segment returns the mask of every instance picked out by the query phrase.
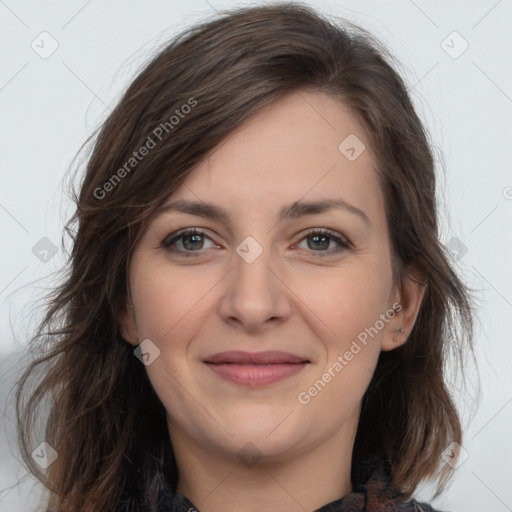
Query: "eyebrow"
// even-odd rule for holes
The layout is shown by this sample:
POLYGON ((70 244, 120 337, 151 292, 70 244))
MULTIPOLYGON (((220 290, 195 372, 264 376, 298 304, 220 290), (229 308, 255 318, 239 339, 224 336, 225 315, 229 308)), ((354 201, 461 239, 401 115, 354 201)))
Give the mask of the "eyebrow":
MULTIPOLYGON (((294 219, 309 215, 321 214, 331 209, 341 209, 358 216, 371 228, 373 227, 371 221, 364 211, 352 205, 341 199, 325 199, 321 200, 304 202, 297 201, 283 207, 281 209, 278 216, 279 221, 287 219, 294 219)), ((204 202, 197 202, 185 200, 176 200, 157 209, 158 213, 170 212, 175 211, 207 218, 220 221, 226 224, 230 222, 231 216, 226 210, 212 203, 204 202)))

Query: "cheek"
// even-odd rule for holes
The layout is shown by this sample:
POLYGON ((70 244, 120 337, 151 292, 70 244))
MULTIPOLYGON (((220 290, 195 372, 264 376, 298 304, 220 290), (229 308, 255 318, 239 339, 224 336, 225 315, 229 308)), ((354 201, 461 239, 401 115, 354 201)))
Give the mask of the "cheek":
POLYGON ((150 339, 159 350, 159 354, 146 369, 151 384, 167 411, 173 411, 173 416, 178 417, 185 423, 190 422, 187 413, 187 405, 190 401, 190 396, 182 383, 187 383, 187 389, 195 379, 186 359, 189 343, 196 337, 207 311, 208 297, 207 293, 219 279, 214 280, 211 276, 195 276, 177 271, 171 271, 167 265, 133 257, 134 271, 131 275, 131 284, 138 329, 139 339, 150 339))
POLYGON ((382 279, 378 266, 369 266, 364 268, 350 267, 331 274, 323 279, 315 279, 316 286, 307 293, 307 287, 301 290, 301 296, 306 297, 305 303, 320 321, 316 323, 318 327, 317 336, 322 342, 326 350, 326 356, 319 366, 317 371, 301 390, 303 394, 302 404, 309 400, 308 408, 321 414, 328 410, 341 421, 356 408, 369 384, 380 353, 383 323, 380 315, 386 313, 388 289, 386 280, 382 279))
POLYGON ((362 347, 360 352, 354 355, 350 361, 343 358, 339 361, 334 358, 335 362, 330 364, 304 387, 297 395, 298 406, 303 413, 314 422, 314 418, 322 418, 322 424, 319 428, 329 431, 336 431, 339 427, 347 422, 348 418, 358 416, 361 400, 371 380, 377 360, 378 352, 372 351, 362 347))
POLYGON ((312 377, 301 390, 302 404, 309 401, 307 406, 311 412, 321 414, 328 410, 341 421, 357 407, 369 384, 379 357, 384 323, 379 315, 386 313, 390 279, 383 279, 383 275, 388 276, 376 264, 364 266, 345 268, 313 280, 307 280, 308 287, 301 289, 300 294, 319 320, 316 335, 325 347, 325 357, 312 377))
POLYGON ((332 345, 343 348, 347 342, 355 337, 361 332, 375 324, 381 314, 386 311, 390 280, 378 265, 371 264, 362 266, 350 265, 336 270, 332 269, 324 273, 317 273, 313 276, 305 278, 303 276, 294 283, 297 294, 318 319, 332 345))
POLYGON ((201 275, 196 277, 191 273, 170 272, 168 267, 164 264, 154 265, 144 265, 142 258, 140 262, 134 261, 137 271, 133 276, 132 283, 132 290, 137 317, 139 336, 163 343, 170 338, 175 338, 178 331, 192 333, 194 321, 200 315, 206 301, 205 295, 215 282, 212 276, 201 275))

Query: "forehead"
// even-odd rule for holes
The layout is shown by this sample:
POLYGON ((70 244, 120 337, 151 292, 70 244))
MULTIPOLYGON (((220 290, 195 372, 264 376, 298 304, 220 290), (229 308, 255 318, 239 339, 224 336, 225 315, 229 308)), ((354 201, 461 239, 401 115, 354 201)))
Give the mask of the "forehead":
POLYGON ((253 216, 276 215, 280 212, 282 205, 302 200, 307 201, 322 199, 342 199, 358 208, 364 209, 370 218, 383 214, 383 201, 370 145, 363 127, 347 108, 325 93, 301 91, 288 95, 265 107, 244 123, 209 155, 194 168, 185 181, 169 198, 220 203, 236 216, 250 212, 253 216))

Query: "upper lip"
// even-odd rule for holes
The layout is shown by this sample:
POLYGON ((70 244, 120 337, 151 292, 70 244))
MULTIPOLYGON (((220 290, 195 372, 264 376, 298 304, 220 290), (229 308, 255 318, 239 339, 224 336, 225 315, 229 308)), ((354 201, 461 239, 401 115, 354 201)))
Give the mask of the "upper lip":
POLYGON ((255 364, 284 364, 309 362, 307 359, 294 354, 281 351, 272 351, 254 352, 254 353, 242 351, 225 351, 213 355, 204 360, 204 362, 217 364, 222 363, 255 364))

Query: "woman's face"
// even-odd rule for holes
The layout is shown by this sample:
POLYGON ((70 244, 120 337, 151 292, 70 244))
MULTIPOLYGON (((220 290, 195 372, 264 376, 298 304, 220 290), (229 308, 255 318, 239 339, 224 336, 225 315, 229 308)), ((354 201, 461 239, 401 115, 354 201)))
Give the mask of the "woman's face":
POLYGON ((123 336, 133 344, 142 343, 149 378, 166 409, 171 439, 187 440, 219 455, 236 455, 244 446, 253 446, 269 460, 306 451, 333 436, 352 436, 357 424, 360 402, 373 374, 380 351, 392 349, 406 340, 396 329, 412 327, 416 311, 392 311, 403 298, 392 280, 390 249, 383 197, 374 168, 374 159, 362 126, 337 102, 323 93, 294 93, 259 112, 194 169, 183 185, 168 198, 167 207, 156 215, 135 248, 129 271, 134 317, 127 315, 122 327, 123 336), (312 206, 329 201, 339 206, 312 206), (262 354, 271 350, 287 354, 262 354), (199 234, 185 233, 197 227, 199 234), (175 210, 169 205, 179 202, 175 210))

